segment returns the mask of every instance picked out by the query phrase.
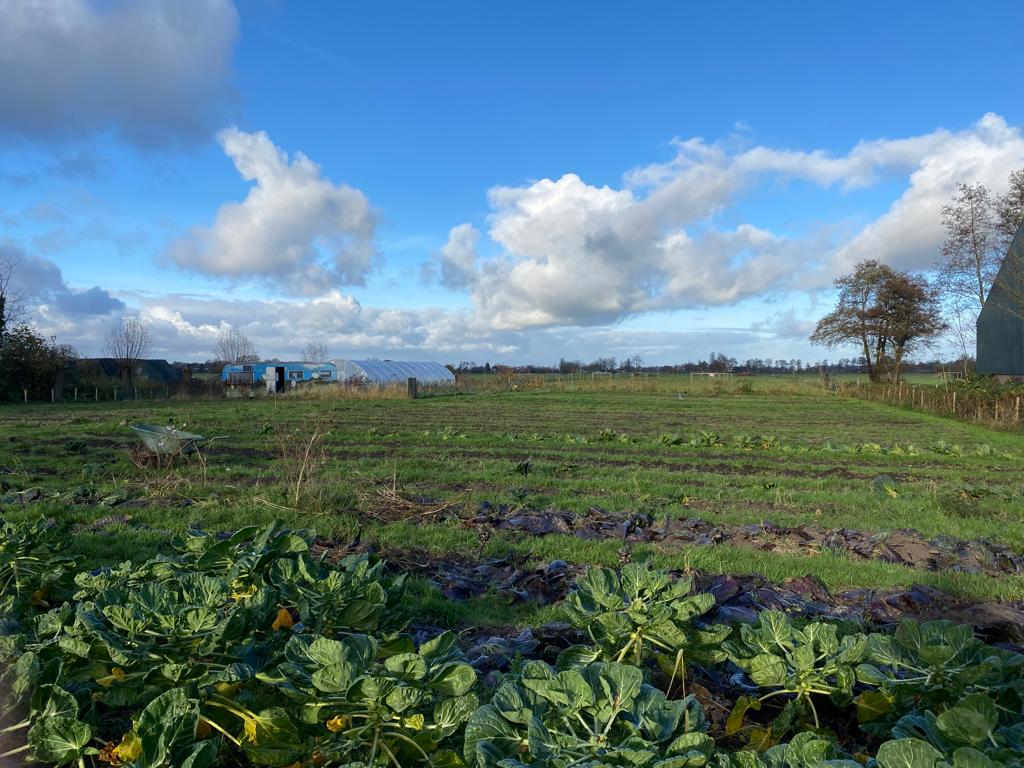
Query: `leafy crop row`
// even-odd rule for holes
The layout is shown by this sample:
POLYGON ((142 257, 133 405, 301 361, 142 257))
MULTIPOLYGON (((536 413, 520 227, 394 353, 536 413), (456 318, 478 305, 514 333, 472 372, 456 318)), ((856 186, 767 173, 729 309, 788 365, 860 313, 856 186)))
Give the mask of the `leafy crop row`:
MULTIPOLYGON (((960 457, 967 456, 996 456, 1006 459, 1018 458, 1014 453, 996 451, 990 444, 983 443, 970 447, 939 440, 927 447, 895 443, 888 446, 877 443, 845 443, 828 440, 821 444, 785 444, 774 434, 749 434, 743 433, 726 436, 714 431, 702 431, 692 435, 665 432, 652 440, 659 445, 693 448, 726 448, 745 451, 779 451, 785 453, 806 453, 816 451, 826 451, 845 454, 871 454, 905 456, 921 456, 927 453, 960 457)), ((561 441, 571 443, 616 442, 630 444, 653 442, 605 427, 595 436, 567 433, 558 435, 504 433, 504 437, 512 442, 526 442, 561 441)), ((430 437, 432 433, 444 440, 467 435, 447 427, 442 431, 433 433, 425 432, 423 436, 430 437)), ((374 437, 379 434, 372 430, 368 435, 374 437)))
POLYGON ((631 563, 618 570, 591 568, 567 601, 568 615, 590 642, 563 650, 555 664, 519 660, 498 680, 481 681, 449 632, 418 643, 403 628, 403 580, 386 574, 383 562, 362 554, 332 564, 310 553, 311 534, 274 525, 223 536, 191 530, 172 555, 82 573, 61 550, 67 536, 42 523, 0 526, 0 659, 7 663, 0 685, 0 759, 23 757, 51 765, 117 765, 135 768, 198 768, 221 765, 517 768, 615 766, 626 768, 807 768, 876 765, 882 768, 1021 768, 1024 763, 1024 656, 985 645, 967 628, 944 622, 902 623, 894 634, 870 634, 821 622, 795 623, 782 612, 764 611, 756 624, 732 628, 705 620, 714 598, 692 592, 691 581, 631 563), (703 707, 686 686, 697 666, 743 690, 721 732, 712 735, 703 707), (876 756, 846 754, 828 728, 822 707, 856 720, 876 756))

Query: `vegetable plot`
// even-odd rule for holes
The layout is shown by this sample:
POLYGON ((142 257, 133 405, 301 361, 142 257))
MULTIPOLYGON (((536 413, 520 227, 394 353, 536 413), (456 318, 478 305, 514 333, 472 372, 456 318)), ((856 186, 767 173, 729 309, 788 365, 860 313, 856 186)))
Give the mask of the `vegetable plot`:
POLYGON ((1024 656, 980 643, 969 629, 946 622, 902 623, 893 634, 866 633, 765 610, 755 623, 729 627, 704 621, 712 598, 692 592, 692 582, 637 564, 588 571, 565 602, 568 616, 591 642, 564 650, 554 666, 536 659, 511 658, 501 672, 480 679, 451 632, 407 634, 401 609, 405 583, 371 555, 351 555, 334 564, 310 554, 311 534, 274 524, 222 536, 191 530, 171 555, 74 574, 75 562, 61 555, 61 533, 42 523, 0 527, 0 579, 4 612, 0 649, 6 667, 0 684, 0 760, 24 760, 56 766, 129 766, 133 768, 202 768, 215 765, 521 768, 642 768, 855 768, 1023 768, 1024 756, 1024 656), (737 698, 724 728, 713 729, 696 692, 717 679, 737 698), (829 729, 841 719, 860 729, 854 745, 829 729))

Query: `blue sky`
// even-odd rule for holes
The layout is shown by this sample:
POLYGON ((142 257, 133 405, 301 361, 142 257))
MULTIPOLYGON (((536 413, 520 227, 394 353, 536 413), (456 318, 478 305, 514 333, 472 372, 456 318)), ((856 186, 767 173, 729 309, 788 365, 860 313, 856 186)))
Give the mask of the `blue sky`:
POLYGON ((153 328, 155 357, 207 359, 222 327, 236 325, 268 356, 295 356, 309 340, 324 341, 334 356, 525 362, 638 354, 656 363, 705 357, 713 350, 746 357, 819 359, 847 354, 810 347, 805 336, 829 306, 831 280, 869 256, 908 269, 929 269, 942 240, 939 212, 957 182, 983 181, 999 191, 1011 171, 1024 166, 1024 104, 1014 55, 1024 17, 1020 2, 943 3, 362 3, 72 0, 0 3, 0 249, 13 260, 35 324, 88 354, 98 353, 108 327, 123 312, 138 312, 153 328))

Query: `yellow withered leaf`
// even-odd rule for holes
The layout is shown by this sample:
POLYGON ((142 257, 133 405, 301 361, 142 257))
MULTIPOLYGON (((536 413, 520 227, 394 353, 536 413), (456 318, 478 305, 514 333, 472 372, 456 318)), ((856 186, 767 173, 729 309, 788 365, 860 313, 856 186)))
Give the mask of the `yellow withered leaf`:
POLYGON ((125 733, 121 741, 113 751, 114 757, 122 763, 131 763, 135 761, 140 757, 142 749, 142 744, 141 739, 132 731, 125 733))
POLYGON ((403 718, 402 722, 405 727, 415 730, 422 730, 425 723, 425 719, 423 714, 415 714, 410 716, 403 718))
POLYGON ((347 716, 338 715, 331 718, 326 722, 325 726, 327 730, 333 733, 338 733, 345 729, 348 725, 350 720, 347 716))
POLYGON ((237 694, 242 686, 242 682, 227 683, 229 682, 219 682, 214 687, 217 694, 229 698, 237 694))
POLYGON ((251 597, 256 594, 257 588, 253 583, 253 585, 233 587, 230 597, 235 600, 243 600, 251 597))
POLYGON ((278 611, 277 615, 272 625, 273 630, 289 629, 295 624, 291 614, 287 609, 282 607, 278 611))
POLYGON ((737 734, 741 729, 744 721, 745 711, 740 709, 733 709, 730 713, 726 720, 725 729, 725 734, 729 736, 737 734))
POLYGON ((118 667, 113 667, 108 675, 96 678, 96 682, 103 687, 109 687, 116 682, 120 682, 126 679, 127 675, 125 671, 118 667))
POLYGON ((760 701, 744 696, 740 696, 737 700, 732 710, 726 720, 725 731, 726 735, 734 735, 740 732, 743 726, 746 713, 750 710, 760 710, 761 706, 760 701))
POLYGON ((862 723, 870 722, 883 716, 892 709, 893 699, 881 691, 874 691, 870 690, 862 693, 855 699, 858 721, 862 723))
POLYGON ((763 752, 778 744, 778 739, 773 736, 770 729, 766 728, 756 727, 750 730, 746 747, 755 750, 759 752, 763 752))

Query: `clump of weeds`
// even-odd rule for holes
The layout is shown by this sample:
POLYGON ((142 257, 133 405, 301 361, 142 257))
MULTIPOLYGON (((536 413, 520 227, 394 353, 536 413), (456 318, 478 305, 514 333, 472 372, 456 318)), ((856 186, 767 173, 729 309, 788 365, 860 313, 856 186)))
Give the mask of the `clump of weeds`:
POLYGON ((327 458, 325 440, 329 433, 322 424, 314 424, 311 430, 296 429, 279 433, 279 461, 283 485, 285 489, 286 502, 291 508, 295 509, 321 499, 323 494, 322 475, 327 458))

